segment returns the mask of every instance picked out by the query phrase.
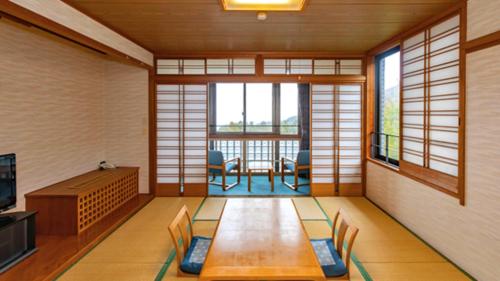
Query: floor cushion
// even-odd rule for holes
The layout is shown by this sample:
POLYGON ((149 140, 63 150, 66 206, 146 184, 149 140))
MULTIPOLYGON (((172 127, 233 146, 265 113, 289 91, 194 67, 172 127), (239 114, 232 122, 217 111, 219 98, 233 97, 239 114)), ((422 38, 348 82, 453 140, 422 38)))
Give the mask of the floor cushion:
POLYGON ((311 242, 313 246, 314 250, 326 277, 337 277, 345 275, 347 273, 347 269, 335 249, 333 244, 332 239, 312 239, 311 242))
POLYGON ((209 247, 212 239, 198 236, 194 236, 183 260, 181 264, 180 268, 183 272, 193 274, 200 274, 202 267, 208 252, 209 247))

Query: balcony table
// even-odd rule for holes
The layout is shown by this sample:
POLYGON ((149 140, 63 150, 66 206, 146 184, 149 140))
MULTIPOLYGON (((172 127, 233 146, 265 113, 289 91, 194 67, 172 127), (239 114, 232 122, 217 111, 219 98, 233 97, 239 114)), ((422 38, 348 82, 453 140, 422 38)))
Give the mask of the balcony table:
POLYGON ((311 244, 298 215, 292 200, 288 198, 279 198, 275 199, 265 198, 254 199, 244 198, 228 199, 224 209, 199 279, 203 281, 222 280, 326 280, 311 244))
POLYGON ((274 192, 274 171, 273 167, 270 163, 269 165, 257 165, 251 166, 247 169, 248 171, 247 175, 248 179, 248 192, 251 192, 251 187, 252 175, 256 172, 263 172, 268 174, 268 179, 270 182, 271 188, 271 192, 274 192))

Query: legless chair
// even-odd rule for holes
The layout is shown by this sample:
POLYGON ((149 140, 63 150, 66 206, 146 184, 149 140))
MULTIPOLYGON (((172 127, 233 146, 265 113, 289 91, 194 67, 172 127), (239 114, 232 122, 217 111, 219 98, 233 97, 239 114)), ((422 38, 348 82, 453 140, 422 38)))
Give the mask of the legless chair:
POLYGON ((191 221, 191 217, 186 206, 184 205, 171 223, 168 228, 173 242, 175 246, 177 262, 178 266, 177 271, 177 276, 192 276, 199 275, 206 257, 212 239, 198 236, 193 236, 193 227, 191 221))
POLYGON ((348 216, 343 209, 339 209, 336 214, 333 223, 332 234, 332 238, 324 239, 312 239, 311 242, 315 251, 324 273, 328 279, 341 280, 349 280, 349 269, 351 252, 354 241, 358 232, 358 228, 352 225, 348 216), (345 256, 343 256, 343 248, 346 238, 346 233, 349 233, 345 251, 345 256), (338 225, 337 232, 336 229, 337 223, 338 225))

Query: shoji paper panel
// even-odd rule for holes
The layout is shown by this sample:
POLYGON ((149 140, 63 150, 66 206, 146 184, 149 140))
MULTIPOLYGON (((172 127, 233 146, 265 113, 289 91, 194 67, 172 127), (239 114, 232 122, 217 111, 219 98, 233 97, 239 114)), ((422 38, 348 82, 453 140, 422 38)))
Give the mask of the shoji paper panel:
POLYGON ((430 29, 429 60, 429 91, 428 95, 429 122, 429 152, 429 168, 454 176, 458 176, 458 143, 459 107, 459 16, 456 16, 430 29))
POLYGON ((314 74, 317 75, 332 75, 336 74, 336 60, 314 60, 314 74))
POLYGON ((206 183, 207 179, 207 128, 207 85, 182 85, 184 91, 183 104, 183 155, 184 183, 206 183))
POLYGON ((313 74, 313 59, 264 59, 264 74, 291 74, 295 75, 300 74, 313 74))
POLYGON ((311 59, 291 59, 289 63, 290 67, 290 69, 289 73, 292 74, 312 74, 313 70, 312 71, 313 65, 313 60, 311 59))
POLYGON ((337 155, 336 150, 337 142, 335 118, 336 113, 335 106, 334 85, 312 85, 311 98, 311 144, 312 166, 311 171, 312 183, 317 184, 331 184, 332 194, 336 183, 337 167, 337 155))
POLYGON ((180 140, 182 96, 180 85, 158 85, 157 88, 157 183, 162 184, 180 184, 181 145, 180 140))
POLYGON ((337 112, 338 124, 338 136, 339 144, 338 154, 339 176, 339 183, 362 183, 361 154, 361 85, 343 85, 341 86, 336 86, 337 102, 338 114, 337 112))
POLYGON ((231 61, 227 59, 207 59, 206 64, 207 62, 207 74, 229 74, 230 72, 230 65, 231 61))
MULTIPOLYGON (((204 195, 207 179, 206 171, 207 165, 207 85, 157 85, 157 183, 171 186, 184 187, 184 192, 193 195, 199 194, 204 195)), ((163 191, 162 194, 174 194, 174 192, 163 191)))
POLYGON ((358 59, 315 59, 314 62, 314 74, 317 75, 362 75, 362 60, 358 59))
POLYGON ((288 60, 286 59, 264 59, 264 74, 287 74, 288 66, 288 60))
POLYGON ((350 60, 344 59, 346 60, 340 60, 339 73, 336 74, 347 75, 361 75, 362 73, 362 61, 358 59, 354 60, 350 60))
POLYGON ((183 60, 182 61, 182 65, 181 74, 190 75, 204 75, 205 73, 205 60, 203 59, 185 59, 183 60))
POLYGON ((157 60, 157 74, 168 75, 176 75, 180 74, 180 60, 176 59, 160 59, 162 60, 157 60))
POLYGON ((403 142, 402 159, 408 162, 453 176, 458 176, 459 92, 459 67, 460 19, 457 15, 426 30, 408 39, 403 42, 402 97, 403 122, 402 127, 403 142))
POLYGON ((422 32, 414 36, 403 42, 402 51, 402 80, 401 84, 403 89, 401 98, 402 100, 402 126, 401 130, 403 146, 402 155, 402 159, 411 163, 422 166, 424 165, 424 106, 425 96, 424 77, 425 43, 426 33, 422 32))
POLYGON ((205 59, 158 59, 157 62, 157 74, 164 75, 205 75, 205 59))
POLYGON ((255 74, 255 59, 237 58, 226 58, 222 59, 207 59, 207 74, 248 74, 250 75, 255 74))

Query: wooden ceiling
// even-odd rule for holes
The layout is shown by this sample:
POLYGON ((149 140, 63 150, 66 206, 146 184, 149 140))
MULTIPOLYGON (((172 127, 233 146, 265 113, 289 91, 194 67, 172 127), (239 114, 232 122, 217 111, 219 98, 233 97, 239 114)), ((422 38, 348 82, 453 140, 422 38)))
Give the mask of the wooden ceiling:
POLYGON ((204 52, 247 51, 296 51, 333 52, 352 54, 362 53, 403 31, 445 10, 461 0, 309 0, 303 12, 268 12, 268 19, 262 22, 257 20, 256 12, 224 12, 218 0, 64 0, 70 4, 127 36, 143 46, 158 54, 204 52))

